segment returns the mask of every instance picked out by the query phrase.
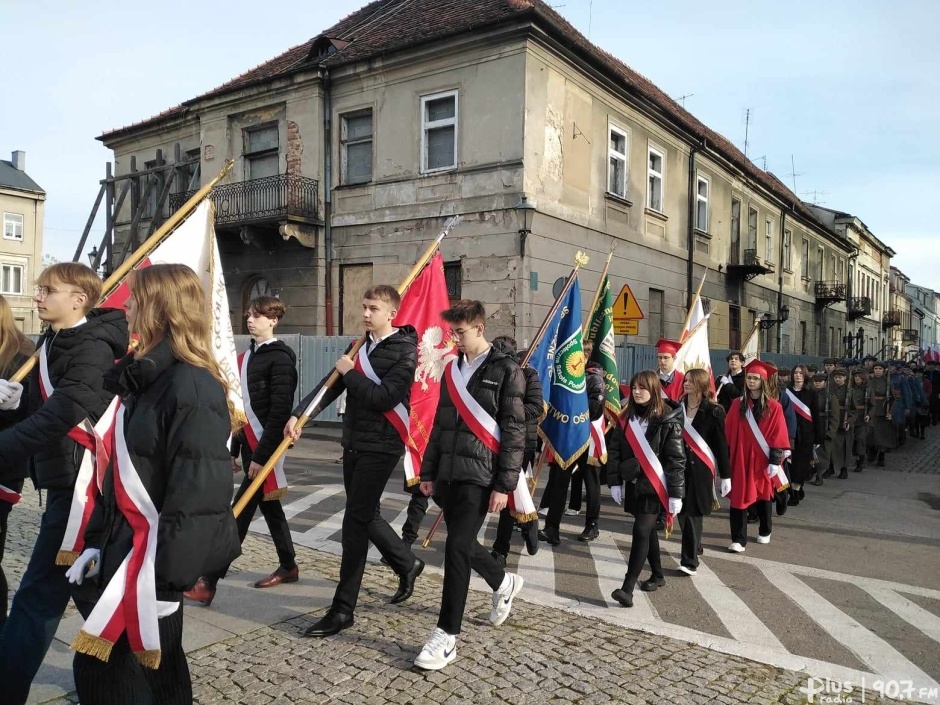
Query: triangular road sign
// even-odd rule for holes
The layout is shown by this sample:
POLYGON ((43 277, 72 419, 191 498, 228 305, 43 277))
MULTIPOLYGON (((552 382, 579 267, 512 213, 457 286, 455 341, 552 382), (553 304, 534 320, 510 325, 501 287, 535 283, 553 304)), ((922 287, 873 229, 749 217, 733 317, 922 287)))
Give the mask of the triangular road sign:
POLYGON ((645 317, 633 293, 628 284, 624 284, 613 304, 612 319, 615 321, 620 321, 644 319, 645 317))

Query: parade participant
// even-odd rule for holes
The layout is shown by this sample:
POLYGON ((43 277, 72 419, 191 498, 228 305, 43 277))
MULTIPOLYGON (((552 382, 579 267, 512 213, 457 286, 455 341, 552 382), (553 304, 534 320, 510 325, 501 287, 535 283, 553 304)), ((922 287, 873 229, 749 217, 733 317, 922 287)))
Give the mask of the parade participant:
POLYGON ((672 516, 682 514, 685 485, 686 457, 682 437, 682 411, 678 405, 663 397, 659 376, 653 371, 640 371, 630 381, 631 394, 619 420, 620 430, 613 433, 608 451, 608 484, 615 502, 623 505, 625 511, 634 514, 631 549, 623 585, 612 592, 612 598, 624 607, 633 607, 633 592, 644 565, 648 560, 651 570, 650 578, 640 583, 641 591, 652 592, 665 584, 660 554, 659 541, 655 526, 660 511, 664 509, 672 516))
MULTIPOLYGON (((584 451, 568 468, 563 469, 555 463, 551 463, 549 482, 546 487, 548 512, 544 527, 539 533, 539 539, 553 545, 560 545, 560 522, 563 515, 573 472, 581 475, 587 496, 587 507, 584 529, 577 539, 585 543, 599 537, 598 522, 600 511, 600 498, 599 467, 588 463, 588 452, 584 451)), ((602 418, 604 411, 605 387, 602 370, 597 364, 586 367, 585 376, 589 415, 592 422, 602 418)), ((585 359, 589 359, 592 349, 591 343, 587 341, 584 345, 585 359)), ((580 486, 577 490, 580 495, 580 486)))
POLYGON ((733 399, 742 396, 744 392, 744 373, 743 369, 744 359, 742 354, 738 352, 732 352, 727 356, 728 372, 716 381, 717 395, 717 401, 727 413, 733 399))
POLYGON ((889 379, 891 396, 895 399, 891 407, 891 416, 897 447, 905 445, 907 438, 907 424, 913 410, 913 396, 907 379, 903 372, 903 363, 891 359, 887 364, 886 375, 889 379))
POLYGON ((677 401, 683 395, 683 384, 684 372, 675 369, 675 356, 681 346, 678 342, 665 339, 661 339, 656 343, 657 353, 658 374, 663 394, 672 401, 677 401))
MULTIPOLYGON (((324 409, 346 389, 348 398, 342 433, 344 487, 347 495, 342 525, 342 554, 339 580, 331 607, 324 616, 303 633, 309 637, 326 637, 352 626, 366 563, 369 541, 373 543, 399 577, 399 588, 389 601, 396 605, 412 597, 415 582, 425 566, 380 514, 380 500, 392 472, 405 450, 405 442, 389 417, 408 417, 408 405, 417 365, 417 334, 412 326, 393 327, 392 322, 402 301, 398 291, 390 285, 375 285, 364 293, 362 303, 363 322, 368 337, 354 361, 349 355, 342 355, 333 367, 342 377, 327 392, 320 406, 324 409)), ((284 430, 285 435, 297 440, 301 435, 295 424, 324 384, 322 380, 295 409, 284 430)))
POLYGON ((827 379, 830 378, 839 362, 837 358, 832 357, 824 358, 824 364, 822 374, 824 374, 827 379))
MULTIPOLYGON (((523 471, 534 467, 538 444, 538 426, 545 414, 545 407, 538 373, 534 368, 527 366, 523 369, 526 387, 523 402, 526 428, 525 447, 522 466, 523 471)), ((507 506, 500 513, 496 534, 491 553, 500 565, 505 568, 515 522, 510 510, 507 506)), ((530 556, 537 553, 539 546, 538 533, 538 521, 536 519, 519 525, 530 556)), ((526 351, 515 352, 516 341, 508 336, 497 336, 492 343, 494 348, 505 347, 517 360, 525 356, 526 351)))
POLYGON ((930 425, 936 425, 940 420, 940 367, 938 367, 938 361, 934 359, 929 359, 926 364, 925 379, 930 385, 930 393, 928 399, 930 414, 930 425))
POLYGON ((421 469, 421 491, 427 496, 433 495, 441 507, 448 531, 445 547, 443 592, 437 625, 413 663, 423 670, 440 670, 456 658, 456 636, 460 634, 469 588, 471 566, 493 590, 493 607, 488 620, 497 627, 508 618, 513 600, 524 584, 520 576, 507 572, 476 540, 487 512, 499 512, 507 506, 508 496, 516 488, 525 452, 526 434, 524 401, 526 386, 524 374, 510 353, 490 346, 485 337, 486 311, 481 301, 461 300, 441 315, 452 328, 459 354, 445 369, 440 401, 421 469))
POLYGON ((872 365, 872 375, 868 382, 869 392, 869 398, 871 405, 871 431, 869 443, 869 449, 873 449, 876 454, 878 467, 885 467, 885 452, 896 447, 897 436, 892 421, 892 407, 895 401, 893 396, 889 378, 885 374, 885 363, 878 361, 872 365))
POLYGON ((137 348, 119 361, 105 377, 105 388, 121 397, 112 428, 113 456, 101 495, 85 535, 85 549, 66 575, 75 584, 96 574, 99 597, 72 646, 76 650, 73 665, 77 695, 84 705, 106 705, 152 701, 157 705, 183 705, 192 702, 192 682, 182 643, 183 594, 204 572, 218 569, 240 554, 237 531, 230 507, 231 467, 227 441, 238 422, 228 396, 227 382, 213 355, 206 292, 194 271, 181 264, 156 264, 133 272, 128 279, 131 293, 125 304, 129 329, 140 340, 137 348), (140 664, 150 697, 131 694, 129 686, 138 673, 140 664))
POLYGON ((780 367, 777 372, 776 375, 778 381, 778 385, 782 393, 789 386, 791 381, 792 371, 789 367, 780 367))
POLYGON ((678 516, 682 537, 682 545, 679 572, 691 576, 696 574, 699 561, 698 557, 702 539, 703 517, 712 514, 716 476, 720 479, 720 493, 723 498, 730 493, 732 487, 725 428, 725 410, 715 402, 709 384, 708 373, 701 369, 692 369, 686 373, 684 381, 685 395, 681 403, 683 412, 683 438, 686 446, 685 493, 682 512, 678 516))
POLYGON ((914 432, 919 439, 924 440, 926 428, 930 425, 930 401, 932 398, 932 385, 925 373, 924 367, 918 366, 912 370, 914 375, 915 389, 918 399, 915 427, 914 432))
POLYGON ((32 682, 52 641, 71 594, 64 566, 56 561, 74 557, 75 543, 65 546, 74 490, 85 451, 93 459, 95 443, 89 434, 76 427, 97 423, 115 396, 102 389, 103 376, 128 349, 127 325, 123 310, 93 309, 101 294, 101 281, 92 269, 80 263, 57 263, 41 271, 34 297, 38 316, 48 327, 38 341, 42 357, 29 376, 27 395, 21 399, 23 386, 0 380, 0 394, 7 409, 19 407, 22 420, 0 433, 0 468, 11 469, 26 461, 29 474, 39 491, 45 490, 44 510, 34 548, 0 636, 0 703, 25 703, 32 682))
POLYGON ((755 504, 760 524, 757 542, 764 545, 770 542, 772 530, 772 496, 785 477, 781 465, 789 446, 786 424, 780 404, 772 398, 767 382, 774 369, 771 365, 754 359, 745 367, 747 395, 734 401, 726 417, 726 435, 728 442, 731 471, 730 516, 731 543, 728 550, 734 553, 744 552, 747 544, 747 507, 755 504))
MULTIPOLYGON (((788 440, 790 449, 794 446, 797 429, 797 415, 789 396, 786 392, 787 386, 783 383, 784 378, 789 383, 791 372, 790 368, 781 368, 778 372, 771 372, 768 378, 768 387, 771 398, 775 399, 780 403, 786 423, 788 440)), ((776 492, 774 496, 776 512, 778 516, 783 516, 787 510, 790 492, 788 488, 776 492)), ((757 523, 759 519, 755 507, 748 509, 748 523, 757 523)), ((789 452, 783 462, 784 473, 789 483, 791 465, 789 458, 789 452)))
POLYGON ((851 424, 850 419, 850 392, 846 385, 847 373, 844 368, 838 367, 830 375, 831 382, 829 386, 831 422, 827 431, 827 436, 831 436, 831 440, 827 440, 831 463, 823 476, 826 477, 835 474, 835 468, 839 469, 838 479, 847 479, 847 472, 848 460, 852 455, 853 440, 849 430, 851 424))
POLYGON ((866 372, 869 376, 869 379, 873 375, 874 365, 878 361, 875 356, 870 354, 865 356, 862 361, 863 366, 866 372))
POLYGON ((791 473, 790 477, 791 487, 788 506, 797 506, 806 495, 802 485, 813 477, 817 451, 825 436, 825 427, 817 403, 815 391, 810 387, 810 379, 807 367, 801 364, 795 366, 792 371, 792 381, 786 392, 796 412, 797 422, 796 436, 791 448, 790 465, 791 473))
MULTIPOLYGON (((856 462, 853 472, 862 472, 867 451, 870 428, 872 404, 867 372, 863 366, 854 369, 852 387, 848 394, 848 399, 847 403, 848 413, 846 421, 848 425, 847 433, 850 437, 851 454, 855 456, 856 462)), ((847 473, 845 478, 840 473, 840 479, 847 479, 847 473)))
MULTIPOLYGON (((21 459, 8 466, 0 466, 0 630, 2 630, 7 614, 8 586, 2 565, 7 531, 8 516, 19 497, 23 484, 23 478, 27 473, 25 459, 21 459)), ((10 305, 3 296, 0 296, 0 379, 7 379, 21 367, 33 353, 35 348, 31 340, 17 328, 10 305)), ((0 431, 13 425, 20 417, 17 407, 21 405, 3 395, 4 399, 0 403, 0 431)))
POLYGON ((841 407, 832 392, 833 385, 830 376, 825 373, 815 373, 812 382, 816 405, 824 430, 822 441, 816 449, 816 458, 814 478, 810 483, 816 486, 821 486, 824 482, 823 478, 825 473, 832 474, 830 463, 832 456, 832 445, 839 428, 839 419, 841 415, 841 407))
MULTIPOLYGON (((231 445, 233 472, 239 472, 244 466, 244 477, 233 501, 235 506, 281 442, 285 425, 290 416, 297 384, 296 355, 290 347, 275 337, 275 329, 284 317, 287 309, 281 300, 269 296, 260 296, 247 304, 247 326, 252 337, 249 350, 239 358, 242 394, 249 423, 236 434, 231 445), (237 463, 241 455, 242 466, 237 463)), ((256 510, 260 507, 279 560, 279 567, 269 576, 254 583, 255 588, 266 588, 297 581, 300 577, 290 530, 279 496, 287 489, 282 460, 269 476, 262 489, 254 494, 236 520, 240 542, 244 541, 256 510)), ((218 581, 226 575, 227 567, 222 571, 202 577, 191 590, 184 593, 186 598, 209 606, 214 598, 218 581)))

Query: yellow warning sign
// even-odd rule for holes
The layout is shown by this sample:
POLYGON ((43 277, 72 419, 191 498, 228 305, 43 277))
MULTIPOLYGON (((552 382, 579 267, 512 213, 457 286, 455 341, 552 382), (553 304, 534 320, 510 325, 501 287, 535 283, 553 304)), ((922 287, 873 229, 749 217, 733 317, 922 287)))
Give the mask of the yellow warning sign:
POLYGON ((613 321, 613 330, 616 335, 638 335, 639 327, 639 321, 635 319, 628 320, 613 321))
POLYGON ((612 318, 615 324, 619 321, 626 321, 644 319, 645 317, 633 293, 628 284, 624 284, 613 305, 612 318))

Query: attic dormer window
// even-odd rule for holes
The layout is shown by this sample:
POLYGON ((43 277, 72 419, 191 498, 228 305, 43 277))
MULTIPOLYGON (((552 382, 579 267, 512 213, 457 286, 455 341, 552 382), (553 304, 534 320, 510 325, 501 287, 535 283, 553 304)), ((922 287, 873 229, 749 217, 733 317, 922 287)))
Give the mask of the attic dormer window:
POLYGON ((310 52, 310 58, 318 60, 321 60, 326 58, 347 46, 349 42, 337 38, 321 37, 315 40, 310 52))

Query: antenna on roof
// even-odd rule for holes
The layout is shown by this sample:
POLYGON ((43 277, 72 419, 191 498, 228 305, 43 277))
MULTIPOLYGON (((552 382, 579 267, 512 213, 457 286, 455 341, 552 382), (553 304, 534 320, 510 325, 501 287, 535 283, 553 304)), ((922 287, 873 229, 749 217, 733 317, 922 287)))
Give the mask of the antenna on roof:
POLYGON ((764 156, 757 157, 751 160, 756 164, 759 161, 763 162, 762 163, 762 170, 767 171, 767 158, 764 154, 764 156))
POLYGON ((745 157, 747 157, 748 148, 749 142, 748 143, 750 118, 751 108, 746 108, 744 120, 745 120, 745 130, 744 147, 743 149, 745 157))
POLYGON ((826 202, 819 197, 829 194, 825 191, 816 190, 805 192, 800 193, 803 196, 812 196, 809 202, 815 205, 821 205, 826 202))
POLYGON ((588 35, 588 39, 589 41, 591 36, 592 20, 592 14, 593 0, 589 0, 589 12, 588 35))
POLYGON ((683 106, 681 107, 685 108, 685 98, 689 98, 694 96, 694 94, 687 94, 677 97, 675 102, 678 102, 683 106))
POLYGON ((804 174, 803 172, 795 172, 795 164, 794 157, 791 153, 791 171, 788 175, 792 180, 794 194, 797 190, 796 181, 796 176, 800 176, 804 174))

